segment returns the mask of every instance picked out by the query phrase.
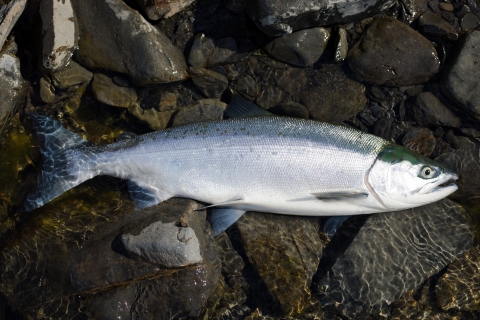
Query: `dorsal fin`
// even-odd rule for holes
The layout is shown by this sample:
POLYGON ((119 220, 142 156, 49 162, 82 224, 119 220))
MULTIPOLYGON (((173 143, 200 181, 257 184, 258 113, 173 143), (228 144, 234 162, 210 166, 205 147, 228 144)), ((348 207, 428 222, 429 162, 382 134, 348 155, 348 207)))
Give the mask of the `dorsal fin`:
POLYGON ((241 96, 237 94, 234 94, 224 113, 225 116, 229 118, 248 117, 270 116, 274 116, 274 114, 260 107, 252 102, 241 96))

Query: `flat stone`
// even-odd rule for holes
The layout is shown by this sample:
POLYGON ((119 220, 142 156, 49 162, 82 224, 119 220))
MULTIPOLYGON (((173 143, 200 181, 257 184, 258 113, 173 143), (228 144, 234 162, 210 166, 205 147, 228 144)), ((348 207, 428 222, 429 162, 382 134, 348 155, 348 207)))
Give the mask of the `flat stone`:
POLYGON ((155 108, 145 109, 141 108, 141 105, 135 104, 128 109, 129 113, 138 119, 146 123, 150 128, 150 129, 155 131, 165 129, 171 122, 176 110, 159 111, 155 108))
POLYGON ((122 87, 115 84, 111 78, 105 75, 98 73, 96 73, 93 78, 92 89, 94 97, 98 101, 115 107, 128 108, 132 106, 136 103, 137 99, 137 94, 134 88, 122 87))
POLYGON ((434 136, 432 131, 426 128, 413 128, 412 130, 408 131, 402 140, 402 145, 411 150, 428 157, 431 155, 435 148, 436 144, 436 140, 434 136))
POLYGON ((307 107, 309 111, 311 119, 328 122, 340 122, 355 115, 363 109, 367 103, 367 99, 365 95, 365 87, 360 83, 349 78, 338 69, 327 70, 329 71, 321 74, 318 80, 319 86, 300 93, 300 103, 307 107))
POLYGON ((0 9, 0 50, 2 49, 12 29, 16 23, 18 19, 22 14, 27 4, 27 0, 14 0, 4 5, 0 9))
POLYGON ((199 90, 208 98, 220 98, 222 94, 228 86, 228 79, 223 75, 216 72, 210 70, 197 67, 189 67, 189 73, 194 83, 199 90))
POLYGON ((248 1, 246 12, 257 26, 266 34, 270 36, 278 36, 288 34, 297 30, 320 26, 324 26, 338 24, 346 24, 350 22, 358 21, 376 14, 382 12, 394 4, 394 1, 388 0, 372 0, 364 1, 356 0, 352 1, 344 0, 322 0, 314 2, 303 0, 262 0, 258 1, 248 1))
POLYGON ((205 99, 199 101, 195 104, 191 106, 181 108, 175 116, 172 125, 173 127, 187 124, 207 121, 212 120, 218 120, 223 118, 223 113, 227 106, 226 104, 218 100, 214 99, 205 99))
POLYGON ((478 246, 471 249, 448 266, 446 272, 441 276, 436 285, 435 290, 438 305, 445 310, 477 311, 480 303, 480 250, 478 246))
POLYGON ((310 298, 310 286, 312 278, 316 271, 322 254, 323 245, 319 236, 319 223, 318 218, 297 217, 255 212, 248 212, 236 223, 247 257, 265 283, 269 291, 277 300, 285 314, 294 317, 300 314, 310 298))
POLYGON ((430 127, 441 126, 453 127, 458 128, 461 123, 461 119, 453 114, 447 107, 440 102, 436 96, 429 92, 423 92, 407 100, 406 106, 407 112, 415 121, 424 126, 430 127))
POLYGON ((462 36, 455 47, 456 51, 450 62, 446 68, 443 75, 442 84, 443 88, 450 98, 475 116, 480 120, 480 89, 478 75, 480 72, 480 51, 476 49, 480 48, 480 31, 473 31, 463 36, 462 36))
POLYGON ((457 40, 458 34, 452 26, 445 20, 440 16, 427 11, 422 14, 418 20, 418 26, 421 33, 427 36, 440 39, 445 40, 449 42, 453 42, 457 40))
POLYGON ((407 86, 427 82, 438 70, 440 63, 435 49, 429 41, 411 28, 394 18, 379 18, 374 20, 348 54, 348 63, 351 69, 362 79, 372 85, 399 86, 407 86))
POLYGON ((79 43, 78 58, 81 63, 90 68, 99 68, 127 74, 135 84, 142 85, 180 81, 187 78, 186 65, 182 52, 172 44, 168 38, 149 23, 136 11, 132 9, 121 0, 107 0, 103 1, 89 0, 72 2, 78 21, 80 38, 79 43))
POLYGON ((464 209, 453 201, 445 199, 432 204, 412 209, 389 213, 373 214, 363 225, 344 252, 339 254, 333 265, 324 271, 320 265, 322 277, 317 286, 323 310, 330 308, 341 310, 343 314, 353 318, 360 313, 376 313, 441 270, 472 247, 474 235, 473 230, 467 221, 464 209))
POLYGON ((68 65, 60 70, 56 71, 51 74, 52 84, 56 87, 60 89, 66 89, 72 86, 77 85, 88 82, 90 82, 93 76, 93 73, 89 71, 74 61, 70 61, 68 65))
POLYGON ((70 0, 65 0, 61 1, 55 0, 43 0, 40 4, 40 14, 42 19, 43 43, 43 65, 46 69, 53 70, 57 70, 63 68, 68 64, 73 53, 77 46, 78 32, 75 16, 70 0))
POLYGON ((330 34, 325 28, 318 27, 318 28, 307 29, 299 31, 277 38, 264 46, 265 51, 277 60, 297 66, 303 67, 310 66, 318 60, 323 52, 329 40, 330 34))

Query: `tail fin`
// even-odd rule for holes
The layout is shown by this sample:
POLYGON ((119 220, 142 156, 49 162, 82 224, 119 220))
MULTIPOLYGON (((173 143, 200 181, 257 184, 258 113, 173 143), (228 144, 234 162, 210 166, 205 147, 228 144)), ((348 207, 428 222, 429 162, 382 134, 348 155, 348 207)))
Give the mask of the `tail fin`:
POLYGON ((30 211, 41 206, 88 179, 92 177, 80 170, 80 165, 78 157, 78 153, 71 152, 77 148, 86 147, 91 145, 88 141, 84 140, 78 135, 63 128, 60 122, 40 114, 30 113, 29 116, 35 129, 40 145, 43 158, 43 170, 38 179, 37 191, 29 194, 21 211, 30 211))

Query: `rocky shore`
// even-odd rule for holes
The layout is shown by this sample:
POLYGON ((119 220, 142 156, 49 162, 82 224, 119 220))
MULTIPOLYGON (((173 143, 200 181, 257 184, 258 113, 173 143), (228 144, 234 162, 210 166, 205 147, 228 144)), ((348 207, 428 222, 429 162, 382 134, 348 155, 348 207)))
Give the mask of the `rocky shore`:
POLYGON ((169 0, 0 0, 0 287, 0 319, 439 319, 480 319, 480 78, 480 0, 319 0, 169 0), (19 210, 33 187, 42 161, 28 115, 32 111, 60 120, 63 126, 99 146, 130 136, 187 124, 223 118, 232 91, 277 115, 312 119, 350 126, 404 146, 444 164, 457 172, 459 189, 447 199, 418 208, 391 213, 356 216, 345 221, 330 240, 323 231, 327 217, 294 217, 249 211, 221 235, 213 237, 205 205, 189 199, 174 198, 150 208, 135 211, 124 180, 101 176, 86 182, 31 213, 19 210))

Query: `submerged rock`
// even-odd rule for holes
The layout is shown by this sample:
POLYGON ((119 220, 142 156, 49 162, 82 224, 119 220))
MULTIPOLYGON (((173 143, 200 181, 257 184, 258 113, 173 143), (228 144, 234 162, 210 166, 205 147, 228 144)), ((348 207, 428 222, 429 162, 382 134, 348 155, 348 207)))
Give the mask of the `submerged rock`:
POLYGON ((480 51, 476 49, 480 46, 480 31, 473 31, 462 37, 455 47, 456 52, 444 72, 443 77, 442 84, 445 91, 452 100, 471 113, 480 120, 480 86, 478 86, 478 75, 480 71, 480 51))
POLYGON ((313 276, 317 269, 322 253, 323 244, 319 236, 319 223, 318 218, 297 217, 255 212, 248 212, 236 223, 247 257, 265 283, 269 291, 276 299, 286 315, 297 316, 302 312, 310 298, 310 286, 313 276))
POLYGON ((91 68, 100 68, 127 74, 138 85, 173 82, 183 80, 187 77, 185 60, 180 50, 172 44, 168 38, 149 23, 136 11, 132 9, 121 0, 107 0, 103 1, 89 0, 72 2, 78 20, 80 35, 78 57, 81 63, 91 68))
POLYGON ((270 36, 276 36, 288 34, 294 31, 319 26, 323 26, 337 24, 344 24, 370 17, 385 10, 395 3, 390 0, 374 0, 362 1, 356 0, 352 1, 344 0, 335 1, 329 0, 323 0, 314 2, 302 0, 260 0, 247 2, 247 13, 257 26, 265 33, 270 36))
POLYGON ((423 92, 407 100, 406 106, 407 112, 415 121, 424 126, 432 127, 436 126, 459 127, 461 122, 459 118, 456 116, 430 92, 423 92))
POLYGON ((479 247, 475 247, 449 265, 445 273, 440 278, 437 283, 435 290, 439 306, 445 310, 452 310, 472 311, 480 309, 480 251, 479 247))
POLYGON ((42 18, 43 28, 43 66, 48 69, 53 70, 57 70, 69 64, 71 56, 77 45, 78 29, 76 25, 76 21, 70 0, 56 1, 58 0, 42 0, 40 6, 40 13, 42 18))
POLYGON ((351 69, 362 79, 372 85, 399 86, 407 86, 427 82, 438 71, 440 64, 435 48, 429 41, 417 32, 394 18, 380 18, 374 20, 348 54, 348 63, 351 69))
POLYGON ((115 84, 111 78, 105 75, 98 73, 96 73, 93 78, 92 87, 92 91, 95 98, 98 101, 114 107, 128 108, 132 106, 136 103, 137 99, 137 94, 134 88, 128 87, 122 87, 115 84))
POLYGON ((275 39, 266 45, 265 46, 265 51, 277 60, 301 67, 311 66, 319 59, 327 45, 330 35, 329 31, 324 28, 320 27, 318 28, 306 29, 289 34, 275 39))
POLYGON ((473 243, 473 231, 466 219, 466 214, 462 207, 452 201, 445 199, 429 205, 397 212, 374 214, 367 220, 346 250, 340 254, 331 267, 321 272, 323 276, 317 286, 323 307, 341 310, 345 314, 352 316, 362 313, 377 313, 383 308, 436 273, 472 247, 473 243))

